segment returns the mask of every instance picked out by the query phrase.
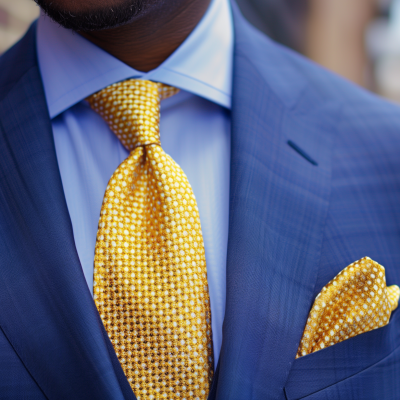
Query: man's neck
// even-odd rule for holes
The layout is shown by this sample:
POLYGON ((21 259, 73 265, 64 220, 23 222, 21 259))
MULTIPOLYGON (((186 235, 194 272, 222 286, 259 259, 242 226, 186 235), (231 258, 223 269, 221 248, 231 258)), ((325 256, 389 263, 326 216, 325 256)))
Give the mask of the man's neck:
POLYGON ((209 6, 210 0, 167 0, 157 9, 147 13, 139 19, 120 27, 101 31, 89 32, 78 32, 84 37, 123 62, 137 70, 146 72, 156 68, 178 48, 196 26, 209 6))

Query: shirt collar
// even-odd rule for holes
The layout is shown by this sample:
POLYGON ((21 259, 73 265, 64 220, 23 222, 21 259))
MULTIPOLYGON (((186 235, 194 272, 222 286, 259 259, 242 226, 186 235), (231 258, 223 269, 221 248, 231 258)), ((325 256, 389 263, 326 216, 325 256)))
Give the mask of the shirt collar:
POLYGON ((41 13, 37 28, 37 42, 38 60, 50 116, 53 118, 90 95, 116 82, 130 78, 137 78, 156 81, 171 85, 207 99, 229 109, 231 105, 233 50, 234 40, 232 16, 229 0, 213 0, 199 24, 177 50, 157 68, 146 73, 133 69, 73 31, 63 28, 41 13))

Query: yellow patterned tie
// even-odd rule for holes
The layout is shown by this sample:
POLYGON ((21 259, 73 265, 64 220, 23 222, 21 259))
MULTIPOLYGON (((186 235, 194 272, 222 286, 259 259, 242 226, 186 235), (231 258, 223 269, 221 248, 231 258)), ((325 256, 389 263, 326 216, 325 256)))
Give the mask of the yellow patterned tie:
POLYGON ((365 257, 347 267, 325 286, 317 297, 310 312, 296 358, 309 354, 361 334, 384 326, 389 323, 391 312, 397 308, 400 294, 400 288, 395 285, 387 287, 384 267, 369 258, 365 257))
POLYGON ((177 93, 177 89, 158 83, 140 80, 128 80, 110 86, 87 99, 92 108, 103 117, 111 129, 130 152, 129 157, 120 165, 111 178, 107 187, 102 206, 96 243, 94 269, 94 299, 106 329, 128 380, 138 399, 207 399, 213 372, 213 355, 210 305, 206 272, 205 254, 197 204, 190 185, 183 171, 160 147, 159 128, 159 113, 160 101, 177 93))

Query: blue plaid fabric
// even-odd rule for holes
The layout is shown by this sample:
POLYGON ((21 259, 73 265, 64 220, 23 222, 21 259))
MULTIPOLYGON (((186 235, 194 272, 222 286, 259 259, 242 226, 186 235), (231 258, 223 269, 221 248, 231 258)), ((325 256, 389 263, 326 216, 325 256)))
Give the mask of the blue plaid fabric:
MULTIPOLYGON (((395 311, 389 325, 296 360, 295 356, 312 303, 323 286, 348 264, 364 256, 369 256, 386 267, 388 284, 400 284, 400 109, 335 76, 288 50, 273 43, 246 23, 234 5, 235 47, 233 94, 230 217, 227 271, 227 298, 221 354, 209 400, 284 399, 400 399, 400 311, 395 311)), ((103 327, 85 281, 76 251, 59 173, 49 118, 36 58, 34 25, 22 41, 0 58, 0 399, 109 400, 135 399, 103 327)))

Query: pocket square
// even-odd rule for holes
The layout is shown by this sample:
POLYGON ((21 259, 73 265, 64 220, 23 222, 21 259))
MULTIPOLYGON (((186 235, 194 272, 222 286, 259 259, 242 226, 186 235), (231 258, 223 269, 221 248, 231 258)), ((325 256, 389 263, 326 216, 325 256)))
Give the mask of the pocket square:
POLYGON ((387 287, 386 283, 385 268, 370 258, 366 257, 348 266, 324 287, 317 297, 309 314, 307 322, 296 356, 298 358, 338 343, 360 334, 388 325, 392 311, 397 308, 400 295, 400 288, 395 285, 387 287))

